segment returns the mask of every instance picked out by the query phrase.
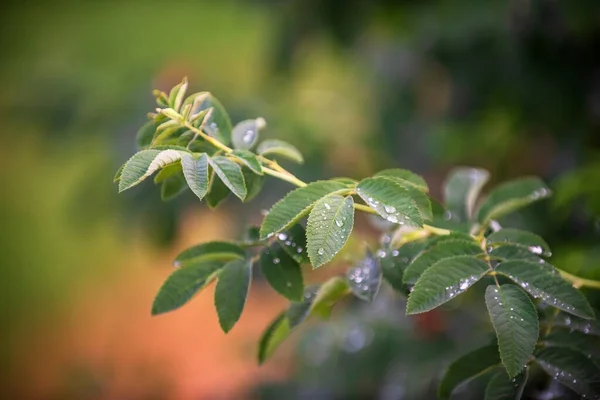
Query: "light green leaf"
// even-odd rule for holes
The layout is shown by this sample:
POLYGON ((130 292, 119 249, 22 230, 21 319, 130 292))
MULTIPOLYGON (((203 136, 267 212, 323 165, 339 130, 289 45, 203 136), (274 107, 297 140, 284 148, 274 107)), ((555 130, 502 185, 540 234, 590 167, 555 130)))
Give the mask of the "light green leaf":
POLYGON ((182 153, 176 150, 156 150, 143 150, 137 153, 126 162, 123 168, 119 182, 119 193, 136 185, 158 170, 181 159, 182 153))
POLYGON ((552 255, 550 248, 544 239, 533 233, 516 229, 508 228, 504 228, 488 236, 487 241, 488 245, 495 246, 500 246, 510 244, 527 250, 532 253, 548 257, 552 255))
POLYGON ((232 130, 232 126, 231 121, 225 109, 218 99, 208 92, 202 92, 197 94, 203 100, 196 104, 195 108, 191 110, 191 115, 194 115, 201 111, 212 107, 212 111, 208 119, 205 124, 204 131, 211 136, 214 137, 227 146, 231 142, 232 130))
POLYGON ((230 261, 236 259, 245 259, 246 255, 244 250, 239 246, 233 243, 217 241, 213 241, 191 247, 185 250, 176 257, 174 264, 177 267, 182 267, 193 264, 201 263, 209 261, 230 261))
POLYGON ((462 356, 453 362, 446 370, 438 388, 438 398, 442 400, 449 399, 453 391, 461 384, 481 375, 489 370, 498 366, 501 362, 499 355, 497 346, 495 344, 480 348, 462 356))
POLYGON ((209 178, 208 157, 205 153, 201 153, 196 159, 193 155, 189 154, 184 155, 181 161, 183 171, 187 184, 195 195, 196 195, 201 201, 208 192, 209 184, 209 178))
POLYGON ((496 268, 496 272, 508 277, 518 284, 535 298, 539 298, 553 306, 569 313, 585 318, 590 319, 594 319, 594 313, 586 298, 568 282, 563 279, 560 275, 553 273, 553 271, 538 263, 522 260, 501 262, 496 268))
POLYGON ((488 311, 498 339, 501 359, 510 377, 514 377, 522 371, 532 354, 538 339, 539 327, 537 312, 528 295, 517 286, 510 284, 506 284, 499 287, 491 285, 486 289, 485 300, 488 311))
POLYGON ((552 194, 550 190, 540 178, 530 177, 516 180, 505 183, 496 187, 489 195, 478 211, 478 221, 483 224, 487 224, 492 220, 497 219, 507 214, 515 211, 536 201, 549 197, 552 194))
POLYGON ((506 373, 506 371, 499 371, 489 380, 485 393, 485 400, 520 400, 528 378, 528 370, 526 369, 523 373, 511 380, 506 373))
POLYGON ((184 78, 182 82, 171 89, 168 100, 168 105, 178 112, 183 102, 183 99, 187 90, 188 85, 187 78, 184 78))
POLYGON ((445 204, 448 211, 450 219, 455 219, 461 222, 467 221, 471 218, 473 211, 473 207, 482 188, 489 179, 489 172, 483 169, 460 167, 451 171, 444 185, 444 194, 445 204))
POLYGON ((215 261, 210 261, 193 264, 186 267, 178 269, 169 276, 160 289, 154 301, 152 308, 152 315, 164 313, 174 310, 182 306, 194 296, 199 291, 208 285, 211 281, 215 279, 223 264, 215 261))
POLYGON ((368 249, 365 257, 346 273, 349 282, 349 286, 355 296, 364 301, 372 302, 377 294, 381 285, 382 279, 382 272, 379 259, 372 254, 368 249))
POLYGON ((390 222, 415 227, 422 227, 423 223, 424 217, 410 191, 396 182, 385 177, 375 177, 362 180, 357 187, 357 192, 362 199, 373 209, 378 212, 381 216, 390 222))
POLYGON ((345 197, 338 195, 329 195, 319 200, 315 205, 309 215, 307 226, 307 240, 308 254, 314 269, 330 261, 343 247, 347 241, 352 231, 354 220, 354 202, 351 196, 345 197))
POLYGON ((342 183, 333 181, 317 181, 304 186, 290 192, 282 199, 273 205, 263 222, 261 228, 261 239, 265 239, 292 226, 309 213, 316 202, 323 197, 335 191, 348 188, 342 183))
POLYGON ((166 178, 162 181, 161 190, 161 199, 164 201, 168 201, 173 199, 182 193, 187 187, 186 182, 180 170, 178 172, 166 178))
POLYGON ((311 304, 310 315, 316 315, 322 318, 328 318, 334 305, 351 291, 347 280, 338 276, 336 276, 331 278, 320 286, 319 290, 313 298, 311 304))
POLYGON ((285 251, 300 264, 309 262, 306 243, 306 233, 301 224, 297 224, 286 230, 276 235, 277 240, 285 251))
POLYGON ((121 178, 122 172, 125 166, 125 164, 124 164, 120 166, 115 173, 115 174, 113 178, 113 182, 115 183, 119 182, 121 178))
POLYGON ((377 254, 380 258, 383 277, 395 290, 408 294, 407 288, 403 282, 403 276, 407 267, 422 251, 425 247, 427 241, 413 241, 405 244, 401 247, 397 249, 381 249, 377 254))
POLYGON ((274 352, 281 343, 290 335, 291 331, 290 325, 285 313, 282 313, 272 322, 263 334, 259 342, 258 355, 258 361, 259 365, 264 363, 274 352))
POLYGON ((442 260, 431 266, 424 272, 416 283, 408 299, 407 308, 407 314, 416 314, 425 312, 433 309, 461 294, 485 275, 488 271, 488 265, 483 261, 471 256, 456 256, 451 258, 442 260))
POLYGON ((600 398, 600 369, 595 363, 584 355, 571 349, 559 347, 549 347, 542 349, 536 353, 535 358, 536 363, 549 375, 582 396, 594 399, 600 398))
POLYGON ((259 136, 258 131, 266 126, 265 118, 257 118, 255 119, 250 119, 239 122, 233 129, 232 134, 232 139, 233 147, 237 149, 243 149, 248 150, 252 149, 258 140, 259 136))
POLYGON ((143 125, 137 132, 136 137, 136 144, 140 150, 145 148, 149 146, 152 142, 156 128, 155 122, 152 119, 143 125))
POLYGON ((247 190, 241 168, 239 165, 225 157, 221 156, 218 156, 208 159, 214 171, 225 185, 240 199, 244 200, 247 194, 247 190))
POLYGON ((215 208, 229 196, 230 191, 223 181, 218 178, 213 170, 210 180, 209 191, 205 197, 206 204, 211 208, 215 208))
POLYGON ((225 333, 229 332, 239 319, 244 308, 248 294, 252 278, 252 263, 245 260, 234 260, 227 263, 219 274, 218 280, 215 291, 215 304, 221 327, 225 333))
POLYGON ((234 150, 231 154, 237 158, 241 161, 251 170, 255 173, 259 175, 263 175, 263 171, 262 166, 259 161, 255 154, 247 150, 243 150, 239 149, 240 150, 234 150))
POLYGON ((406 269, 404 273, 404 283, 408 285, 415 284, 424 271, 434 264, 445 259, 457 256, 468 255, 475 256, 479 254, 483 254, 483 250, 472 240, 467 241, 459 239, 444 241, 434 246, 420 254, 406 269))
POLYGON ((421 191, 428 192, 429 190, 428 186, 425 180, 420 176, 408 170, 404 169, 387 169, 379 172, 374 176, 383 176, 395 178, 403 181, 408 184, 412 185, 421 191))
POLYGON ((302 154, 292 145, 288 143, 281 140, 272 139, 263 141, 257 148, 257 153, 264 156, 280 156, 292 161, 302 164, 304 161, 302 154))
POLYGON ((181 163, 174 163, 176 164, 171 164, 163 168, 155 175, 154 179, 154 183, 157 184, 161 183, 167 179, 174 176, 182 173, 182 168, 181 163))
POLYGON ((261 270, 266 279, 273 288, 279 293, 285 297, 293 301, 298 301, 302 300, 304 288, 302 273, 299 264, 292 258, 288 254, 279 243, 275 242, 269 247, 262 250, 260 257, 260 264, 261 270))

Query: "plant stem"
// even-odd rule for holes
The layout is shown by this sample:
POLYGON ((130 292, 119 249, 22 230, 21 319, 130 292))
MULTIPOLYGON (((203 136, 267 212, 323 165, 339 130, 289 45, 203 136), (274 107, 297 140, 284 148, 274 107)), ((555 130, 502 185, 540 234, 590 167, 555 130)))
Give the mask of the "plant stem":
POLYGON ((598 289, 600 289, 600 281, 582 278, 571 274, 565 271, 558 269, 561 276, 565 279, 571 282, 576 288, 587 287, 598 289))

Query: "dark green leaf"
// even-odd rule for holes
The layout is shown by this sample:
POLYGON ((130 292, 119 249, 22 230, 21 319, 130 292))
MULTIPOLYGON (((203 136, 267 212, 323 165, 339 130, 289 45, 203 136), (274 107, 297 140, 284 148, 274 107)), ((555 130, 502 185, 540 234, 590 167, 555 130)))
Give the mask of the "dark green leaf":
POLYGON ((368 249, 364 258, 348 271, 347 275, 349 283, 349 286, 355 296, 365 301, 372 302, 377 294, 381 285, 382 277, 382 273, 380 263, 378 258, 374 256, 368 249))
POLYGON ((536 353, 535 358, 536 363, 550 375, 550 376, 582 396, 595 399, 600 398, 600 370, 596 364, 584 355, 576 351, 567 348, 557 347, 549 347, 542 349, 536 353))
POLYGON ((532 354, 538 338, 539 328, 537 312, 528 295, 517 286, 510 284, 506 284, 499 287, 491 285, 486 289, 485 299, 488 311, 497 336, 502 361, 510 377, 514 377, 522 371, 532 354))
POLYGON ((424 271, 434 264, 442 260, 452 257, 466 255, 470 255, 474 256, 483 253, 483 250, 472 240, 465 241, 460 239, 444 241, 434 246, 420 254, 406 269, 404 273, 404 283, 410 285, 415 284, 424 271))
POLYGON ((303 163, 304 162, 302 154, 298 151, 295 147, 288 143, 280 140, 265 140, 259 145, 257 149, 257 153, 266 156, 280 156, 292 161, 299 163, 303 163))
POLYGON ((207 205, 211 208, 215 208, 222 202, 227 198, 230 192, 227 186, 216 175, 213 170, 210 180, 209 191, 205 197, 207 205))
POLYGON ((573 331, 584 332, 582 333, 598 336, 600 336, 600 323, 596 320, 591 321, 587 319, 580 318, 563 312, 561 312, 557 315, 556 315, 552 321, 553 325, 566 328, 573 331))
POLYGON ((256 119, 250 119, 239 122, 233 129, 232 134, 232 142, 234 148, 248 150, 252 149, 258 140, 259 136, 259 130, 263 128, 266 124, 265 120, 261 117, 256 119))
POLYGON ((442 260, 427 269, 416 283, 408 299, 407 308, 407 314, 415 314, 425 312, 435 308, 462 293, 484 276, 488 271, 488 265, 483 261, 471 256, 456 256, 451 258, 442 260))
POLYGON ((201 200, 204 198, 208 191, 209 185, 209 178, 208 157, 204 152, 196 158, 191 155, 184 155, 181 161, 183 171, 187 184, 195 195, 201 200))
POLYGON ((307 230, 307 245, 309 257, 314 269, 330 261, 343 247, 347 241, 352 231, 354 220, 354 202, 351 196, 345 197, 338 195, 329 195, 316 202, 308 217, 307 230))
POLYGON ((550 196, 552 191, 538 178, 530 177, 516 180, 505 183, 496 187, 489 195, 478 211, 478 221, 483 224, 487 224, 492 220, 497 219, 532 203, 550 196))
POLYGON ((509 261, 510 260, 525 260, 541 264, 546 263, 538 255, 525 248, 521 246, 517 246, 512 244, 507 244, 497 247, 492 247, 489 253, 490 258, 493 260, 509 261))
POLYGON ((186 182, 181 171, 163 180, 161 188, 161 199, 164 201, 168 201, 176 197, 184 191, 187 187, 186 182))
POLYGON ((477 349, 461 357, 455 361, 449 366, 444 375, 438 389, 438 398, 444 400, 449 399, 453 391, 461 384, 471 379, 484 373, 501 364, 497 346, 494 344, 477 349))
POLYGON ((252 264, 246 260, 234 260, 227 263, 219 274, 218 280, 215 291, 215 304, 221 327, 225 333, 229 332, 239 319, 244 308, 250 287, 252 276, 252 264))
POLYGON ((347 188, 342 182, 328 181, 317 181, 289 192, 285 197, 273 205, 263 222, 261 228, 261 239, 266 239, 277 233, 287 229, 298 222, 302 218, 308 214, 316 202, 323 197, 335 191, 347 188))
POLYGON ((304 229, 301 224, 296 224, 286 231, 279 233, 276 237, 283 249, 300 264, 309 262, 308 255, 306 248, 306 234, 304 229))
POLYGON ((488 245, 499 246, 509 244, 523 248, 535 254, 550 257, 552 253, 547 243, 539 236, 530 232, 509 228, 505 228, 495 232, 488 236, 487 241, 488 245))
POLYGON ((516 377, 511 379, 507 376, 506 371, 498 371, 491 379, 486 387, 485 400, 517 400, 521 399, 523 391, 527 382, 528 376, 528 370, 526 369, 523 373, 516 377))
POLYGON ((178 269, 169 276, 160 289, 154 301, 152 308, 152 315, 156 315, 174 310, 182 306, 194 296, 199 291, 211 282, 216 277, 222 266, 222 262, 208 261, 187 266, 187 267, 178 269))
POLYGON ((182 167, 181 163, 174 163, 176 164, 171 164, 163 168, 155 175, 154 180, 155 184, 161 183, 167 179, 174 176, 182 173, 182 167))
POLYGON ((230 261, 236 259, 245 259, 246 255, 244 250, 239 246, 235 244, 227 242, 213 241, 191 247, 185 250, 176 257, 174 264, 177 267, 200 263, 210 261, 230 261))
POLYGON ((279 243, 275 242, 270 247, 266 248, 261 252, 260 261, 261 270, 266 279, 273 288, 279 293, 285 297, 293 301, 301 301, 304 289, 302 273, 299 264, 292 258, 288 254, 279 243))
POLYGON ((318 290, 320 286, 316 285, 312 285, 304 288, 304 294, 303 298, 301 302, 292 302, 286 314, 289 324, 292 329, 301 323, 309 317, 312 308, 312 304, 318 290))
POLYGON ((209 161, 214 171, 220 179, 236 196, 242 200, 244 200, 247 194, 247 190, 241 168, 239 165, 225 157, 221 156, 215 156, 217 157, 210 158, 209 161))
POLYGON ((572 314, 589 319, 594 319, 594 313, 586 298, 568 282, 563 279, 560 275, 554 273, 544 266, 538 263, 522 260, 501 262, 496 268, 496 272, 506 276, 514 281, 534 297, 538 298, 555 307, 572 314))
POLYGON ((136 135, 136 142, 138 149, 143 149, 149 146, 152 142, 156 128, 155 122, 151 120, 145 123, 138 131, 136 135))
POLYGON ((203 100, 197 103, 197 106, 191 110, 191 114, 193 115, 201 111, 212 107, 213 109, 207 121, 206 121, 204 130, 211 136, 216 138, 224 144, 227 145, 231 142, 232 128, 230 119, 225 109, 219 101, 209 92, 203 92, 198 94, 198 96, 202 96, 203 100))
POLYGON ((555 327, 548 335, 543 338, 542 343, 547 346, 569 347, 579 351, 582 353, 599 358, 600 356, 600 337, 578 331, 573 331, 555 327))
POLYGON ((390 222, 415 227, 422 227, 424 219, 424 217, 416 201, 411 195, 410 191, 398 183, 385 177, 381 176, 362 180, 357 187, 357 192, 362 199, 373 209, 378 212, 381 216, 390 222))
POLYGON ((448 211, 447 218, 459 221, 467 221, 471 218, 473 211, 473 207, 482 188, 489 179, 489 175, 488 171, 481 169, 460 167, 451 171, 444 185, 444 196, 446 207, 448 211))
POLYGON ((263 334, 259 342, 258 355, 258 363, 263 364, 273 353, 277 348, 289 335, 291 331, 290 325, 285 313, 282 313, 272 322, 263 334))
POLYGON ((247 194, 244 202, 248 202, 255 198, 259 194, 263 187, 266 180, 266 175, 258 175, 253 172, 248 168, 244 167, 242 171, 247 190, 247 194))
POLYGON ((240 160, 251 170, 255 173, 259 175, 263 175, 263 171, 262 166, 259 161, 255 154, 247 150, 234 150, 231 154, 236 157, 240 160))
POLYGON ((374 176, 383 176, 392 177, 403 181, 427 193, 429 190, 428 186, 425 180, 420 176, 408 170, 404 169, 387 169, 379 172, 374 176))
POLYGON ((426 241, 413 241, 405 244, 401 247, 397 249, 382 249, 377 253, 379 254, 383 277, 395 290, 408 294, 407 289, 403 282, 403 274, 408 266, 421 252, 426 245, 426 241))

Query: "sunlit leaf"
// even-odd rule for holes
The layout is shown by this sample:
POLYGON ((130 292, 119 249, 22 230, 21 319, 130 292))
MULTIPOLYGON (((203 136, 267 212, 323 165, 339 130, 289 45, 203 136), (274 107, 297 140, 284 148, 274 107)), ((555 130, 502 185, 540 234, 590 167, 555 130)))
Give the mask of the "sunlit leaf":
POLYGON ((455 219, 459 221, 467 221, 471 218, 476 200, 482 188, 489 179, 489 172, 483 169, 460 167, 451 171, 444 185, 444 194, 445 204, 449 214, 447 219, 455 219))
POLYGON ((219 156, 209 158, 209 162, 216 174, 229 190, 242 200, 244 200, 247 194, 247 190, 241 168, 238 164, 225 157, 219 156))
POLYGON ((416 283, 408 299, 407 308, 407 314, 415 314, 425 312, 435 308, 454 298, 465 291, 488 272, 488 265, 482 260, 469 256, 457 256, 451 258, 442 260, 431 266, 424 272, 416 283))
POLYGON ((498 186, 490 193, 485 201, 478 210, 478 221, 483 224, 486 224, 493 220, 515 211, 536 201, 549 197, 552 194, 550 190, 540 178, 530 177, 528 178, 523 178, 508 182, 498 186))
POLYGON ((241 315, 245 305, 252 278, 252 263, 245 260, 234 260, 227 263, 220 272, 215 290, 215 304, 221 327, 227 334, 239 319, 241 315))
POLYGON ((175 150, 159 150, 154 149, 150 150, 143 150, 137 153, 126 162, 121 173, 119 184, 119 193, 136 185, 158 170, 168 165, 176 162, 180 160, 182 156, 182 152, 175 150))
POLYGON ((261 239, 265 239, 292 226, 309 213, 316 202, 323 197, 335 191, 347 188, 343 183, 334 181, 317 181, 306 185, 308 186, 298 188, 290 192, 282 199, 273 205, 263 222, 261 226, 261 239))
POLYGON ((496 267, 496 272, 505 276, 511 279, 534 297, 541 299, 550 305, 572 314, 589 319, 594 319, 594 313, 586 298, 568 282, 563 279, 560 275, 554 273, 539 263, 521 260, 503 262, 496 267))
POLYGON ((184 155, 181 161, 183 171, 187 184, 195 195, 201 200, 204 198, 208 191, 209 187, 209 176, 208 157, 205 153, 201 153, 197 158, 190 154, 184 155))
POLYGON ((486 289, 485 300, 489 314, 497 336, 502 361, 510 377, 514 377, 522 371, 532 354, 538 338, 539 326, 537 312, 528 295, 516 285, 506 284, 499 287, 491 285, 486 289))
POLYGON ((302 155, 297 148, 290 144, 281 140, 274 139, 270 140, 266 140, 259 144, 257 149, 257 153, 266 157, 271 156, 280 156, 289 160, 299 163, 303 163, 304 160, 302 155))
POLYGON ((152 308, 152 314, 155 315, 168 312, 176 309, 182 306, 194 296, 199 291, 215 279, 223 264, 222 262, 212 261, 208 261, 190 265, 184 268, 177 269, 169 276, 160 289, 154 301, 152 308))
POLYGON ((261 270, 266 279, 273 288, 279 293, 285 297, 293 301, 298 301, 302 300, 304 288, 302 273, 299 264, 292 258, 288 254, 277 241, 270 246, 263 249, 260 256, 260 264, 261 270))
POLYGON ((342 249, 349 237, 352 231, 354 220, 354 202, 351 196, 345 197, 338 195, 330 195, 318 200, 309 215, 307 226, 307 245, 309 257, 314 269, 330 261, 342 249))

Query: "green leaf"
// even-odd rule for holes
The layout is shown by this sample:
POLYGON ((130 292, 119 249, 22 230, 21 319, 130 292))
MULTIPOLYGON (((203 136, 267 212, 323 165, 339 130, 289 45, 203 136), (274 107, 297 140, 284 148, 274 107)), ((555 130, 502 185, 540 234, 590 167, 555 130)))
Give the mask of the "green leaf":
POLYGON ((332 181, 317 181, 289 192, 285 197, 273 205, 263 222, 261 228, 261 239, 265 239, 294 225, 302 218, 308 214, 316 202, 323 197, 335 191, 347 188, 343 183, 332 181))
POLYGON ((566 328, 572 331, 576 331, 591 335, 600 336, 600 323, 596 320, 591 321, 589 320, 573 316, 573 315, 562 312, 558 313, 551 322, 555 326, 566 328))
POLYGON ((206 121, 204 130, 211 136, 214 137, 227 146, 231 142, 232 130, 232 126, 231 121, 223 105, 209 92, 201 92, 196 95, 204 99, 199 102, 195 108, 191 110, 191 114, 193 115, 201 111, 212 107, 213 109, 207 121, 206 121))
POLYGON ((407 308, 407 314, 416 314, 425 312, 431 310, 452 299, 465 291, 488 272, 488 265, 482 260, 469 256, 456 256, 438 262, 430 267, 424 272, 416 283, 408 299, 407 308))
POLYGON ((222 202, 227 198, 230 193, 228 188, 216 175, 213 170, 210 180, 209 191, 205 197, 207 205, 211 208, 215 208, 222 202))
POLYGON ((143 149, 149 146, 152 142, 156 128, 155 122, 151 120, 143 125, 137 132, 136 137, 136 144, 139 149, 143 149))
POLYGON ((292 258, 283 249, 279 243, 275 242, 269 247, 262 250, 260 257, 260 264, 261 270, 266 279, 273 288, 279 293, 285 297, 293 301, 299 301, 302 299, 304 288, 302 273, 299 264, 292 258))
POLYGON ((574 331, 555 327, 548 335, 543 338, 542 342, 545 346, 564 347, 568 347, 597 358, 600 358, 600 339, 596 336, 584 333, 580 331, 574 331))
POLYGON ((516 229, 508 228, 504 228, 488 236, 487 241, 488 245, 495 246, 500 246, 508 244, 520 247, 532 253, 548 257, 552 255, 550 248, 544 239, 533 233, 516 229))
POLYGON ((296 224, 289 229, 276 235, 277 240, 285 251, 300 264, 309 262, 306 243, 306 233, 302 225, 296 224))
POLYGON ((510 378, 514 377, 522 371, 532 354, 538 339, 539 327, 537 312, 528 295, 515 285, 506 284, 499 287, 491 285, 486 289, 485 300, 488 311, 497 336, 502 361, 510 378))
POLYGON ((177 173, 173 175, 168 177, 162 181, 161 192, 161 198, 163 201, 167 201, 171 200, 181 194, 187 187, 186 182, 181 172, 178 171, 177 173))
POLYGON ((475 377, 480 375, 501 364, 497 346, 494 344, 480 348, 462 356, 453 362, 446 370, 438 388, 438 398, 442 400, 449 399, 453 391, 461 384, 470 380, 475 377))
POLYGON ((282 313, 272 322, 263 334, 259 342, 258 355, 258 361, 259 365, 264 363, 274 352, 281 343, 290 335, 291 331, 290 325, 285 313, 282 313))
POLYGON ((347 280, 338 276, 336 276, 331 278, 320 286, 318 291, 312 300, 310 315, 316 315, 322 318, 328 318, 334 305, 351 291, 347 280))
POLYGON ((154 180, 155 184, 161 183, 167 179, 174 176, 182 173, 182 167, 180 163, 174 163, 176 164, 171 164, 163 168, 155 175, 154 180))
POLYGON ((424 271, 434 264, 445 259, 457 256, 468 255, 475 256, 484 252, 473 240, 466 241, 459 239, 441 242, 420 254, 406 269, 404 273, 404 283, 408 285, 415 284, 424 271))
POLYGON ((422 227, 423 223, 424 217, 410 191, 396 182, 385 177, 375 177, 362 180, 357 187, 357 192, 362 199, 373 209, 378 212, 381 216, 390 222, 415 227, 422 227))
POLYGON ((489 255, 491 259, 496 260, 506 261, 513 260, 525 260, 541 264, 546 263, 538 255, 532 252, 528 249, 521 246, 517 246, 512 244, 508 244, 493 248, 489 251, 489 255))
POLYGON ((244 249, 237 245, 229 242, 213 241, 191 247, 180 253, 175 259, 174 264, 177 267, 181 267, 193 264, 201 263, 209 261, 230 261, 236 259, 245 259, 246 255, 244 249))
POLYGON ((538 263, 522 260, 516 260, 503 262, 496 267, 496 272, 508 277, 518 284, 535 298, 539 298, 553 306, 569 313, 588 319, 594 319, 594 313, 586 298, 568 282, 559 275, 538 263))
POLYGON ((374 256, 368 249, 365 257, 346 273, 349 282, 349 286, 355 296, 364 301, 372 302, 377 294, 381 285, 382 279, 382 273, 380 263, 378 258, 374 256))
POLYGON ((286 313, 286 316, 292 329, 301 323, 309 317, 311 310, 313 301, 319 288, 319 285, 312 285, 305 288, 303 298, 301 302, 292 302, 289 308, 286 313))
POLYGON ((424 220, 432 220, 433 216, 431 202, 429 198, 424 191, 416 187, 408 181, 398 178, 391 176, 382 176, 385 178, 395 182, 399 184, 409 192, 409 196, 415 201, 418 208, 424 220))
POLYGON ((487 224, 492 220, 497 219, 509 213, 513 212, 534 202, 550 196, 552 191, 538 178, 530 177, 516 180, 505 183, 496 187, 489 195, 478 211, 478 221, 483 224, 487 224))
POLYGON ((459 167, 451 171, 444 185, 444 197, 449 219, 455 219, 459 221, 467 221, 471 218, 473 211, 473 207, 482 188, 489 179, 489 172, 483 169, 459 167))
POLYGON ((251 170, 255 173, 259 175, 263 175, 263 171, 262 166, 259 161, 255 154, 247 150, 243 150, 239 149, 240 150, 234 150, 231 154, 236 157, 240 160, 251 170))
POLYGON ((206 196, 209 188, 209 178, 208 157, 204 152, 196 158, 192 155, 186 155, 182 157, 181 163, 187 184, 195 195, 201 200, 206 196))
POLYGON ((168 99, 168 105, 175 110, 178 111, 183 103, 183 99, 187 90, 188 85, 187 78, 184 78, 182 82, 171 89, 168 99))
POLYGON ((580 353, 567 348, 555 347, 542 348, 537 354, 536 352, 535 359, 536 363, 547 373, 552 377, 582 396, 592 398, 598 398, 600 395, 600 370, 596 364, 584 355, 580 353))
POLYGON ((244 178, 240 166, 236 163, 223 156, 217 156, 209 159, 209 161, 214 171, 225 185, 239 198, 243 201, 247 194, 244 178))
POLYGON ((486 388, 485 395, 485 400, 517 400, 521 399, 528 377, 528 370, 526 369, 523 373, 511 380, 503 370, 497 372, 490 380, 486 388))
POLYGON ((259 194, 263 187, 266 180, 266 175, 258 175, 249 169, 245 167, 241 169, 247 189, 247 195, 243 202, 248 202, 255 198, 259 194))
POLYGON ((232 134, 232 142, 234 148, 248 150, 252 149, 258 140, 259 136, 258 132, 267 124, 263 118, 258 118, 256 119, 250 119, 239 122, 233 129, 232 134))
POLYGON ((143 150, 137 153, 126 162, 123 168, 119 182, 119 192, 126 190, 138 184, 146 178, 158 170, 181 159, 182 153, 176 150, 156 150, 143 150))
POLYGON ((215 291, 215 304, 221 328, 225 333, 229 332, 239 319, 244 308, 248 294, 252 278, 252 263, 245 260, 234 260, 227 263, 219 274, 218 280, 215 291))
POLYGON ((215 279, 223 264, 215 261, 210 261, 193 264, 186 267, 178 269, 169 276, 160 289, 154 301, 152 308, 152 315, 164 313, 174 310, 182 306, 194 296, 199 291, 208 285, 211 281, 215 279))
POLYGON ((409 184, 422 191, 427 192, 429 191, 428 185, 424 179, 420 176, 408 170, 404 169, 387 169, 379 172, 374 176, 383 176, 395 178, 403 181, 409 184))
POLYGON ((287 159, 302 164, 304 161, 302 154, 292 145, 288 143, 281 140, 272 139, 274 140, 265 140, 259 145, 257 149, 257 153, 264 156, 280 156, 287 159))
POLYGON ((124 164, 120 166, 115 173, 115 174, 113 178, 113 182, 115 183, 119 182, 121 178, 122 172, 125 166, 125 164, 124 164))
POLYGON ((352 196, 345 197, 338 195, 329 195, 319 200, 312 209, 308 218, 307 229, 307 240, 308 254, 314 269, 330 261, 343 247, 347 241, 352 231, 354 220, 354 202, 352 196))
POLYGON ((383 277, 395 290, 408 294, 407 288, 404 284, 403 277, 406 269, 422 251, 426 245, 426 241, 413 241, 405 244, 401 247, 397 249, 383 249, 377 254, 380 258, 383 277))

